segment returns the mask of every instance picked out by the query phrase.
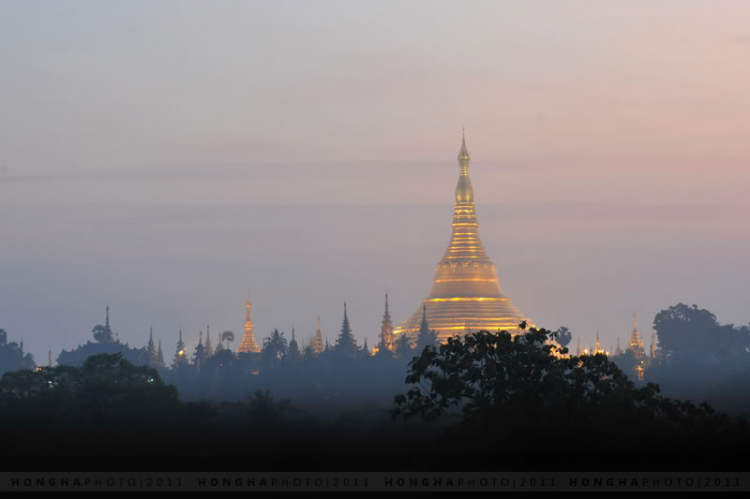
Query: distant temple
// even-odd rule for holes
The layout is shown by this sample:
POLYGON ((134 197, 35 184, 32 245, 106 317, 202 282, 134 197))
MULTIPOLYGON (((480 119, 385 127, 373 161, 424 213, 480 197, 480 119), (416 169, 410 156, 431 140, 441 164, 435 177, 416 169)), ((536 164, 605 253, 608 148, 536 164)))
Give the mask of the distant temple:
POLYGON ((251 304, 248 298, 246 305, 246 318, 243 339, 237 351, 238 353, 243 352, 260 352, 260 349, 254 337, 253 330, 253 324, 251 318, 251 304))
POLYGON ((637 329, 636 315, 634 312, 633 317, 633 329, 629 341, 628 350, 632 355, 635 362, 634 373, 639 381, 644 381, 644 373, 646 365, 646 355, 642 338, 641 338, 637 329))
POLYGON ((320 323, 320 318, 318 315, 317 322, 317 327, 312 345, 312 350, 315 355, 319 355, 319 354, 323 353, 324 349, 323 341, 320 323))
POLYGON ((421 325, 424 303, 430 327, 438 332, 438 341, 445 342, 449 336, 466 334, 467 329, 493 331, 504 330, 518 333, 518 324, 525 320, 529 327, 535 327, 502 291, 494 264, 487 255, 480 240, 473 190, 468 171, 470 156, 467 150, 464 137, 458 158, 460 173, 455 193, 455 200, 451 239, 442 260, 436 266, 435 277, 431 292, 410 318, 399 325, 393 332, 395 341, 399 334, 407 334, 414 344, 421 325))

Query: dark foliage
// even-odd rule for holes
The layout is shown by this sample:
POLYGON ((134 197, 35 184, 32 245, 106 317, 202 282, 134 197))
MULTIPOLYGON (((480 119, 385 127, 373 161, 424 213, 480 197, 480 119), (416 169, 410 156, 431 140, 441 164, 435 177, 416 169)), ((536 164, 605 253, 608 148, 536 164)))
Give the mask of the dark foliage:
POLYGON ((459 338, 452 338, 438 348, 428 347, 410 363, 406 381, 415 386, 395 399, 394 417, 419 417, 454 425, 449 433, 460 436, 459 441, 476 442, 480 435, 484 442, 495 441, 510 449, 522 450, 531 444, 543 447, 553 441, 551 436, 562 432, 573 436, 590 448, 597 448, 596 442, 606 442, 610 446, 634 449, 641 445, 653 445, 653 439, 679 441, 687 435, 703 443, 732 438, 743 429, 739 423, 704 403, 699 405, 662 397, 658 386, 652 383, 638 389, 620 369, 603 355, 576 357, 565 356, 567 349, 560 349, 552 343, 554 332, 532 329, 528 333, 515 336, 505 332, 493 333, 482 331, 459 338))

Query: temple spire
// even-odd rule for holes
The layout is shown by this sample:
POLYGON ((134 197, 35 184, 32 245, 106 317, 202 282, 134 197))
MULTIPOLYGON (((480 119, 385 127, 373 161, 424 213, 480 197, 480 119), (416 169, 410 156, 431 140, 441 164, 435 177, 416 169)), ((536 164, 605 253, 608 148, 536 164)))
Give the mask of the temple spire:
POLYGON ((468 166, 471 158, 468 152, 465 141, 465 128, 462 131, 462 145, 460 151, 458 155, 458 159, 460 167, 460 175, 468 175, 468 166))
POLYGON ((180 329, 179 334, 179 338, 176 349, 174 359, 172 365, 173 368, 178 368, 183 366, 188 363, 186 354, 185 347, 182 336, 182 332, 180 329))
POLYGON ((207 325, 207 338, 205 346, 206 352, 206 356, 210 358, 213 354, 213 349, 212 344, 210 338, 210 327, 211 326, 207 325))
POLYGON ((260 352, 260 349, 254 337, 253 330, 253 324, 251 318, 251 303, 248 296, 246 304, 246 317, 243 338, 237 352, 260 352))
POLYGON ((353 335, 348 318, 346 303, 344 301, 344 316, 340 334, 337 339, 335 347, 337 351, 347 353, 355 352, 357 349, 356 341, 353 335))
POLYGON ((313 351, 315 354, 319 354, 323 352, 324 348, 322 335, 320 322, 320 318, 318 315, 317 320, 317 327, 314 338, 313 347, 313 351))
POLYGON ((386 292, 385 297, 385 309, 381 326, 380 342, 378 349, 384 348, 393 352, 393 327, 389 311, 388 300, 388 295, 386 292))
POLYGON ((593 354, 595 355, 603 352, 601 349, 600 335, 599 330, 597 330, 596 337, 596 341, 594 350, 593 354))

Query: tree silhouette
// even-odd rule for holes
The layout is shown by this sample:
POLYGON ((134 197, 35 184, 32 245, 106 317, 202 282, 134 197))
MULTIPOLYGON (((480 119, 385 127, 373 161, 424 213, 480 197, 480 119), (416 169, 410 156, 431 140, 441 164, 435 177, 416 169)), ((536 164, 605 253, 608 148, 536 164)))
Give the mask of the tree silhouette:
POLYGON ((274 361, 283 359, 286 356, 288 349, 287 341, 283 332, 280 332, 275 328, 270 337, 264 338, 264 345, 262 353, 262 358, 265 360, 269 360, 274 361))
POLYGON ((555 337, 553 332, 531 328, 528 333, 513 336, 506 332, 491 333, 484 331, 460 337, 453 337, 438 348, 426 347, 420 356, 411 360, 406 381, 413 386, 407 393, 396 396, 393 418, 419 416, 426 419, 436 419, 446 414, 460 415, 464 426, 478 431, 483 435, 501 435, 505 438, 515 438, 534 428, 537 435, 543 435, 562 421, 585 422, 591 432, 597 426, 601 433, 610 432, 611 425, 630 425, 640 431, 670 431, 676 428, 683 430, 715 431, 715 427, 729 424, 726 416, 717 416, 714 410, 705 403, 698 406, 689 403, 660 397, 658 385, 650 383, 638 389, 620 369, 603 355, 567 357, 567 348, 561 349, 549 341, 555 337))
POLYGON ((287 400, 275 401, 268 390, 265 391, 257 390, 253 397, 249 397, 248 406, 248 415, 254 426, 258 428, 265 428, 282 426, 291 415, 301 412, 287 400))
POLYGON ((101 325, 96 325, 92 330, 93 337, 97 342, 105 344, 114 343, 114 336, 111 329, 101 325))
POLYGON ((235 337, 234 333, 231 331, 224 331, 221 335, 221 339, 222 341, 226 341, 233 344, 235 337))
POLYGON ((555 331, 555 339, 561 347, 565 347, 569 344, 572 339, 572 335, 568 327, 562 326, 555 331))
POLYGON ((395 346, 395 352, 396 356, 403 359, 408 358, 414 354, 412 351, 410 339, 406 333, 402 333, 402 334, 398 336, 394 344, 395 346))

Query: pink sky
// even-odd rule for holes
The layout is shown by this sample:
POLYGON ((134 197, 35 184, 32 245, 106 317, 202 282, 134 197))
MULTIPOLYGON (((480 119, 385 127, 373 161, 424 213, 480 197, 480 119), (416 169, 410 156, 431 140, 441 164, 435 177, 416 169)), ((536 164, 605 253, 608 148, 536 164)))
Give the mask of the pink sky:
POLYGON ((313 327, 315 315, 323 315, 332 339, 340 326, 339 303, 348 298, 356 335, 373 343, 380 321, 380 295, 388 285, 396 317, 404 318, 428 292, 432 272, 447 243, 461 127, 466 126, 482 236, 507 292, 538 324, 564 325, 591 341, 598 327, 609 343, 628 332, 631 310, 643 311, 644 331, 656 311, 682 300, 715 310, 721 321, 747 323, 750 235, 747 187, 750 183, 750 3, 743 1, 460 1, 284 2, 95 1, 45 2, 27 0, 0 2, 0 219, 0 324, 15 338, 23 334, 37 357, 84 341, 108 300, 121 315, 122 336, 139 345, 152 321, 169 346, 178 327, 195 332, 207 322, 237 331, 247 290, 254 294, 260 337, 270 328, 313 327))

